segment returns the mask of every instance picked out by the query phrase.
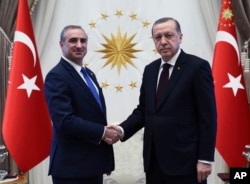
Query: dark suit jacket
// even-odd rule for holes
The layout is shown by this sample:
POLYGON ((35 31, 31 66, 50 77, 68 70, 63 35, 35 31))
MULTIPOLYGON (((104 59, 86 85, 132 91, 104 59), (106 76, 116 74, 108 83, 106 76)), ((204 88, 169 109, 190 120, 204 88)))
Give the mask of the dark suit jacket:
POLYGON ((144 147, 143 152, 145 173, 149 170, 150 161, 153 148, 160 165, 165 173, 173 175, 186 175, 196 173, 196 165, 198 160, 214 161, 214 152, 216 132, 216 124, 217 118, 213 80, 211 72, 211 68, 208 62, 195 56, 187 54, 181 51, 175 65, 166 89, 165 94, 162 98, 158 106, 156 106, 155 100, 158 72, 162 60, 158 59, 146 66, 144 71, 138 106, 128 118, 128 119, 121 124, 125 133, 124 141, 131 137, 136 132, 144 126, 144 147))
POLYGON ((59 177, 73 178, 80 177, 87 177, 105 173, 112 171, 114 168, 114 161, 113 148, 101 140, 104 132, 104 128, 107 124, 105 103, 102 91, 98 84, 94 74, 88 68, 88 72, 99 89, 100 95, 104 110, 102 111, 88 87, 80 76, 72 66, 63 59, 61 59, 59 63, 47 74, 45 81, 45 94, 50 113, 53 123, 53 139, 50 156, 49 174, 59 177))

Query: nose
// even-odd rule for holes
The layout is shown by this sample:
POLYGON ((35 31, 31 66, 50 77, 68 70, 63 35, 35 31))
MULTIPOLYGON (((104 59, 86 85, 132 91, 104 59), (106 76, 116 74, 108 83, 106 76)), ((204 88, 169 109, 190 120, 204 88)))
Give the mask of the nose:
POLYGON ((76 46, 78 47, 82 47, 82 43, 80 39, 78 40, 77 41, 76 46))
POLYGON ((162 36, 160 42, 162 43, 160 44, 166 45, 168 43, 168 39, 166 37, 162 36))

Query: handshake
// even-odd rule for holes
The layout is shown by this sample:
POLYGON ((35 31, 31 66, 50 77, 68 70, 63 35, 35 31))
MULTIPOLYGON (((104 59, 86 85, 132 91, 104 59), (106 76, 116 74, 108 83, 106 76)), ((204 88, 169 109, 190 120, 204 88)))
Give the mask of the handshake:
POLYGON ((118 126, 120 125, 110 124, 105 127, 105 130, 104 135, 102 139, 104 141, 108 144, 110 144, 110 145, 115 143, 119 140, 120 140, 124 137, 124 133, 122 127, 118 126))

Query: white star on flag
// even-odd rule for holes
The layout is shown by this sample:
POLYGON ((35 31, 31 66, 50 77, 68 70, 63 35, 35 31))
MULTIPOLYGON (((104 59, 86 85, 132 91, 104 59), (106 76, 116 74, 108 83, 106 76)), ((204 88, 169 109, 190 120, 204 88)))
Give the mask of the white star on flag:
POLYGON ((222 87, 227 88, 232 88, 234 95, 235 96, 236 96, 238 89, 244 89, 244 86, 240 83, 241 79, 241 75, 240 75, 237 77, 236 78, 232 76, 232 75, 228 73, 229 81, 231 82, 229 82, 222 87))
POLYGON ((33 90, 37 90, 40 91, 40 88, 35 84, 37 77, 38 76, 34 76, 34 77, 30 79, 23 74, 22 74, 24 82, 24 83, 20 85, 17 89, 25 89, 27 93, 28 97, 29 98, 33 90))

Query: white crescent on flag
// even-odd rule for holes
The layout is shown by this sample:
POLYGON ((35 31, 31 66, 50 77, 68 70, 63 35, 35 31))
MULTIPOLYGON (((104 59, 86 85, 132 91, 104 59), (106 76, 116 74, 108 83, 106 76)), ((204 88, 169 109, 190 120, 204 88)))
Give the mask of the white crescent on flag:
POLYGON ((28 47, 31 51, 33 56, 34 62, 34 68, 36 64, 36 54, 34 45, 31 39, 24 33, 19 31, 15 31, 14 42, 20 42, 28 46, 28 47))
POLYGON ((216 37, 216 39, 215 44, 221 41, 227 42, 228 43, 233 46, 237 54, 238 60, 238 65, 240 65, 240 60, 238 46, 237 42, 234 36, 233 37, 230 33, 223 31, 218 31, 216 37))

